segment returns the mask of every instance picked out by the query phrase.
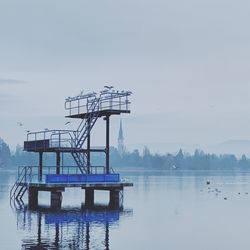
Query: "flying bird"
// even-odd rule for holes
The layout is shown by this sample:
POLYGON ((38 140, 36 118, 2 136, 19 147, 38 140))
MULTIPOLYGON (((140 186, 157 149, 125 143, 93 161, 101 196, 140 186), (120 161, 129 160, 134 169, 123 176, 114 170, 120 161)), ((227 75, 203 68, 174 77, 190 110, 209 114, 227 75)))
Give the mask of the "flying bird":
POLYGON ((20 126, 23 126, 23 123, 19 122, 16 123, 20 126))
POLYGON ((106 88, 110 90, 114 88, 113 86, 109 86, 105 85, 104 88, 106 88))
POLYGON ((64 124, 67 125, 71 123, 70 121, 69 121, 64 124))
POLYGON ((29 131, 31 130, 26 130, 27 133, 31 132, 29 131))

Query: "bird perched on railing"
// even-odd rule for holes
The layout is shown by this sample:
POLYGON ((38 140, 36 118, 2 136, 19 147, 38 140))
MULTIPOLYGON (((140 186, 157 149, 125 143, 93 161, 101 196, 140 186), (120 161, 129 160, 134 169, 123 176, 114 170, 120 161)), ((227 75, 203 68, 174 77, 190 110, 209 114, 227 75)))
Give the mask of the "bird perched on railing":
POLYGON ((115 87, 111 86, 108 86, 106 85, 103 87, 109 90, 113 89, 115 87))

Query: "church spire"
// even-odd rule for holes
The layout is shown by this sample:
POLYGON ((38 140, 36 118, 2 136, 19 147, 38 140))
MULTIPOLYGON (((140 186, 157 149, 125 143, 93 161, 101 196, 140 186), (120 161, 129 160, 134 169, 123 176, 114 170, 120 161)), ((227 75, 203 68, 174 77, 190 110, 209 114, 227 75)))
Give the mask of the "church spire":
POLYGON ((118 139, 118 151, 120 155, 123 155, 125 151, 124 141, 123 130, 122 125, 122 121, 120 118, 120 125, 118 139))
POLYGON ((118 140, 124 140, 123 131, 122 125, 122 121, 120 118, 120 126, 119 133, 118 140))

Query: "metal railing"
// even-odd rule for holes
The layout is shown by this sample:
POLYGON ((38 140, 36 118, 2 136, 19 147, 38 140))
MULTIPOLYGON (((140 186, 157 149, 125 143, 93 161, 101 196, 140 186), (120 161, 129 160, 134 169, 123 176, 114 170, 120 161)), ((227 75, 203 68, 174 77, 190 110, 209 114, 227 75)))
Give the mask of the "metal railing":
MULTIPOLYGON (((46 177, 46 175, 53 174, 57 174, 56 171, 56 166, 43 166, 43 169, 42 178, 40 178, 39 173, 39 167, 37 166, 20 166, 19 165, 18 170, 17 182, 22 184, 35 183, 45 183, 46 177)), ((80 175, 82 174, 78 166, 61 166, 60 169, 60 174, 71 175, 80 175)), ((103 166, 91 166, 90 169, 90 174, 105 174, 106 168, 103 166)), ((114 171, 111 172, 114 173, 114 171)))
MULTIPOLYGON (((118 110, 129 111, 131 102, 129 100, 129 96, 133 93, 129 91, 116 91, 112 89, 106 89, 102 91, 101 91, 99 95, 98 96, 95 92, 83 95, 79 95, 75 97, 68 97, 65 102, 65 109, 68 113, 69 116, 74 115, 84 114, 88 113, 93 103, 97 103, 96 107, 97 107, 99 112, 100 111, 107 110, 118 110)), ((92 113, 98 110, 91 110, 92 113)))
POLYGON ((19 198, 17 197, 21 194, 20 198, 22 198, 23 194, 25 193, 26 189, 21 186, 20 188, 20 184, 26 184, 31 181, 31 171, 32 171, 30 167, 26 166, 19 169, 18 170, 18 175, 16 180, 10 191, 10 197, 11 201, 13 199, 19 198))
POLYGON ((56 144, 60 147, 63 145, 67 144, 69 146, 73 143, 75 142, 76 138, 75 133, 77 132, 73 130, 45 130, 43 131, 31 132, 27 133, 27 141, 31 141, 48 140, 50 141, 50 146, 56 144))
POLYGON ((76 131, 72 130, 45 130, 43 131, 33 132, 29 132, 27 135, 27 141, 25 142, 35 142, 32 144, 28 146, 32 148, 33 149, 42 149, 40 148, 46 149, 47 147, 52 148, 75 148, 77 140, 76 135, 76 131), (47 144, 45 143, 47 140, 47 144))

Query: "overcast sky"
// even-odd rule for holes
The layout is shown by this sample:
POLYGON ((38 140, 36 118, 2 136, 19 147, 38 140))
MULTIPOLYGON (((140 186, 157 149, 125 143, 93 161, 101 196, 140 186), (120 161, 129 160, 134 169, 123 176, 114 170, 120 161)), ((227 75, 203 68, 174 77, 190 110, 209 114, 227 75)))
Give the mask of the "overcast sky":
MULTIPOLYGON (((0 135, 13 147, 18 143, 22 143, 27 129, 64 128, 64 98, 78 94, 81 90, 98 91, 105 84, 115 85, 117 89, 130 90, 134 93, 132 99, 132 115, 123 115, 124 131, 127 146, 132 148, 147 145, 156 151, 177 150, 180 145, 211 145, 231 139, 250 139, 250 33, 249 29, 250 17, 250 2, 246 0, 177 0, 173 1, 161 0, 100 0, 72 0, 0 0, 0 135), (23 122, 24 127, 18 127, 17 121, 23 122)), ((119 119, 113 118, 111 143, 115 146, 118 132, 119 119)), ((102 125, 100 121, 94 143, 99 145, 102 125)))

